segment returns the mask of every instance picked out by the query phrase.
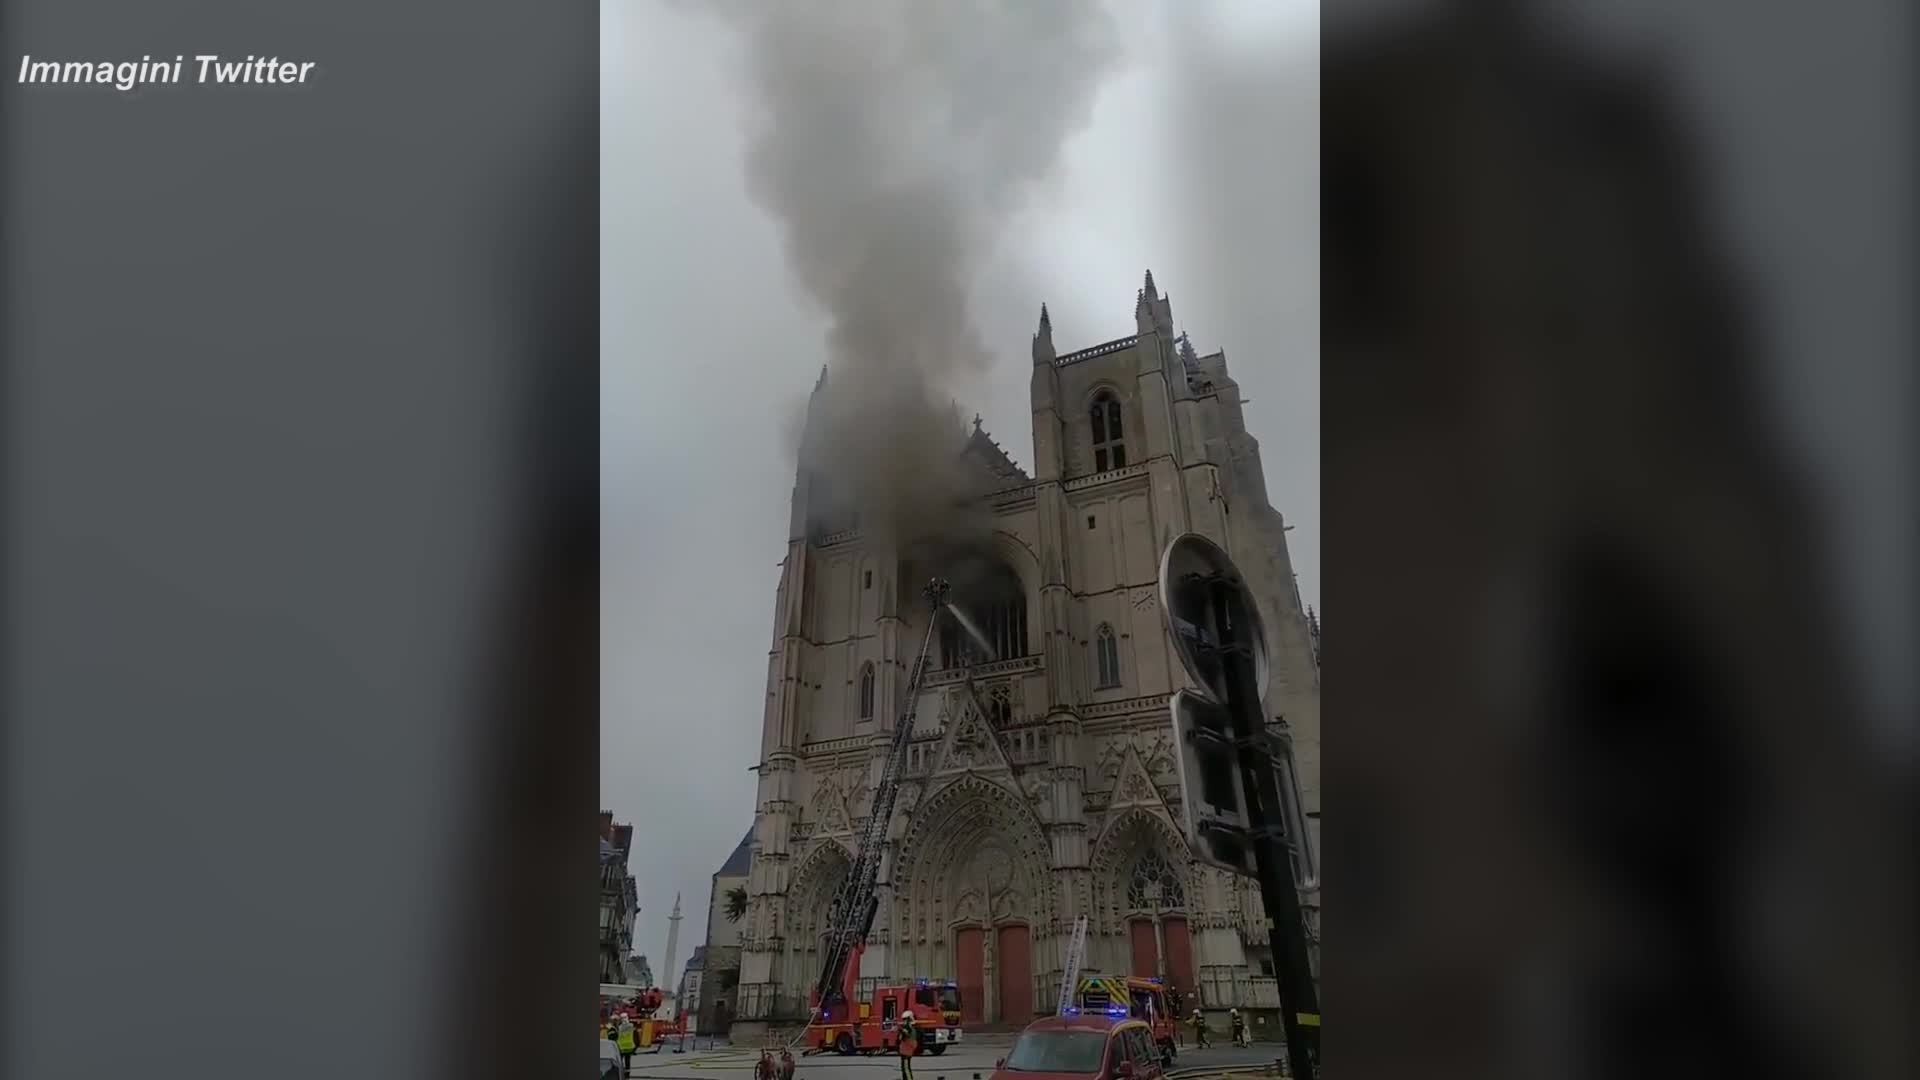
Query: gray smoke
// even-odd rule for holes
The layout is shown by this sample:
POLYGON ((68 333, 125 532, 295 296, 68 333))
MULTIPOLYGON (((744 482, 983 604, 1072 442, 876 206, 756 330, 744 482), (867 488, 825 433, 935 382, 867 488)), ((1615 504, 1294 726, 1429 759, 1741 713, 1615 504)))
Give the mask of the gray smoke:
POLYGON ((969 314, 970 286, 1007 220, 1055 166, 1066 137, 1089 122, 1096 89, 1119 55, 1116 27, 1103 6, 1091 0, 939 0, 846 0, 783 4, 770 2, 711 7, 742 34, 751 86, 761 112, 747 160, 751 194, 784 226, 786 254, 799 285, 829 314, 830 377, 811 403, 803 464, 836 477, 836 494, 871 530, 892 531, 901 542, 962 529, 954 508, 968 491, 955 457, 966 431, 950 403, 975 398, 989 355, 969 314))

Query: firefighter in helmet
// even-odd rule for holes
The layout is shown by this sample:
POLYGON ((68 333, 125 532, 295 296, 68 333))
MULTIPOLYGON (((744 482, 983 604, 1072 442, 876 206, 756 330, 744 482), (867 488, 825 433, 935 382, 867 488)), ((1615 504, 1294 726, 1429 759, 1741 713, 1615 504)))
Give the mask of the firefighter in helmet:
POLYGON ((1190 1014, 1189 1021, 1194 1033, 1194 1040, 1196 1049, 1209 1047, 1211 1045, 1207 1035, 1205 1019, 1200 1008, 1196 1005, 1190 1014))
POLYGON ((903 1014, 898 1027, 898 1039, 897 1046, 900 1057, 900 1072, 901 1080, 913 1080, 912 1059, 918 1050, 919 1033, 915 1016, 910 1005, 903 1014))

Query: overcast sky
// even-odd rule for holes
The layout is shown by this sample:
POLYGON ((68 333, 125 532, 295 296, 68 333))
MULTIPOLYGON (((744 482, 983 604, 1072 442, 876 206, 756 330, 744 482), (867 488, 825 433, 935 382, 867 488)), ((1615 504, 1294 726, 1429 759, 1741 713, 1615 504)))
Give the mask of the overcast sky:
MULTIPOLYGON (((825 362, 827 319, 798 288, 783 254, 781 227, 748 197, 743 160, 755 113, 734 31, 685 2, 610 0, 602 4, 602 805, 640 827, 633 864, 642 907, 635 948, 649 957, 663 986, 667 915, 676 891, 686 893, 678 965, 704 937, 708 879, 751 823, 771 615, 793 479, 792 417, 825 362)), ((1317 10, 1313 0, 1111 0, 1125 56, 1099 88, 1091 122, 1066 142, 1054 178, 988 240, 993 255, 962 299, 993 356, 993 370, 964 407, 1024 466, 1032 465, 1027 348, 1041 301, 1049 305, 1060 352, 1132 333, 1134 295, 1147 268, 1171 298, 1176 321, 1203 353, 1222 347, 1248 399, 1247 423, 1262 444, 1270 497, 1295 528, 1288 536, 1304 599, 1319 604, 1317 10)))

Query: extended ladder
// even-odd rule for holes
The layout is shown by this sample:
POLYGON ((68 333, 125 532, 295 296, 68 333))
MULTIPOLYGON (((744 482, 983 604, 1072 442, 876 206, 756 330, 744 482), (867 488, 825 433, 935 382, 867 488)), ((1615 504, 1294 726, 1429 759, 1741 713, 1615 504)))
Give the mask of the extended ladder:
MULTIPOLYGON (((824 965, 813 998, 825 1004, 857 978, 857 953, 861 950, 877 916, 876 890, 880 866, 913 732, 920 690, 950 586, 936 577, 924 590, 930 602, 929 622, 923 642, 905 685, 905 702, 893 733, 885 763, 873 793, 870 810, 858 836, 853 863, 828 907, 824 965)), ((825 1011, 810 1009, 808 1021, 789 1045, 798 1045, 821 1019, 825 1011)))
POLYGON ((1071 937, 1056 1011, 1056 1015, 1066 1015, 1073 1004, 1079 973, 1084 957, 1088 919, 1083 915, 1076 920, 1075 928, 1071 937))

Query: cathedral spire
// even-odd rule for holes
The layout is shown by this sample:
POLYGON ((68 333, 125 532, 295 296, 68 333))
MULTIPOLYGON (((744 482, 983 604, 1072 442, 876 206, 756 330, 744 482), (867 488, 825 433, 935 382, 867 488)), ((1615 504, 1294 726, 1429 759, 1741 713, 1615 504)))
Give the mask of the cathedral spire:
POLYGON ((1050 365, 1054 362, 1056 355, 1052 337, 1052 329, 1047 306, 1042 303, 1038 327, 1032 342, 1032 358, 1035 366, 1050 365))
POLYGON ((1151 271, 1145 272, 1144 285, 1137 296, 1136 309, 1136 316, 1150 318, 1154 305, 1159 299, 1151 271))

